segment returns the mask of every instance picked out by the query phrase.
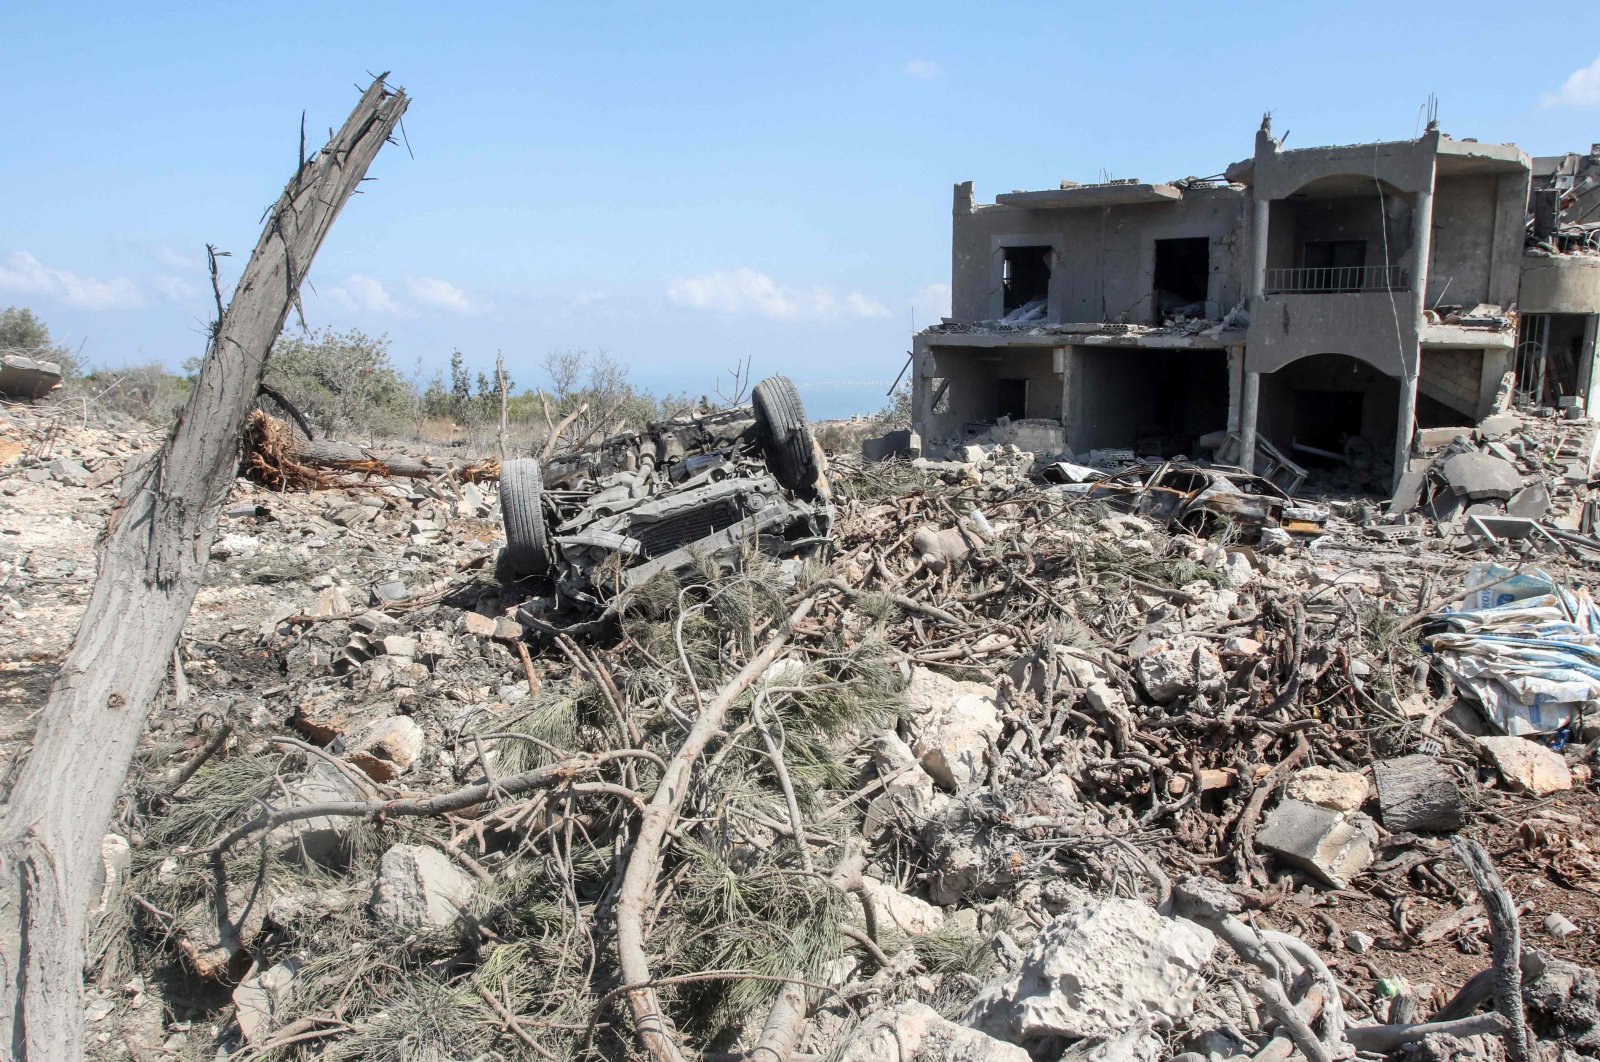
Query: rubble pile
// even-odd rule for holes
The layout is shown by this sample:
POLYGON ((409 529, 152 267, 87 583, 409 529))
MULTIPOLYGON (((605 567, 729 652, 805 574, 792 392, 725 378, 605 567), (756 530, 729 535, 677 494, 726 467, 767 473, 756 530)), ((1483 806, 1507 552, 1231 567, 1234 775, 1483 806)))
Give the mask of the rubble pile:
POLYGON ((1563 554, 1586 563, 1600 558, 1596 498, 1590 490, 1600 445, 1593 422, 1511 412, 1486 418, 1477 428, 1422 429, 1418 432, 1417 447, 1422 453, 1401 478, 1389 505, 1391 523, 1375 525, 1370 534, 1400 540, 1422 530, 1415 521, 1424 520, 1456 550, 1509 548, 1513 551, 1563 554))
MULTIPOLYGON (((492 578, 499 533, 495 484, 373 478, 297 493, 240 479, 229 501, 210 574, 106 847, 87 1027, 97 1058, 519 1058, 1154 1059, 1525 1058, 1600 1054, 1599 887, 1590 692, 1536 728, 1513 725, 1483 684, 1525 692, 1483 613, 1506 607, 1520 623, 1567 623, 1556 639, 1580 676, 1596 648, 1586 569, 1564 550, 1497 570, 1430 535, 1408 545, 1371 538, 1346 504, 1315 539, 1202 537, 1029 478, 1022 450, 949 465, 895 460, 837 472, 832 551, 803 565, 760 558, 650 580, 626 596, 613 628, 590 639, 537 635, 516 620, 525 592, 492 578)), ((112 492, 39 476, 42 422, 10 420, 0 488, 16 506, 77 505, 87 525, 112 492)), ((71 583, 34 565, 32 528, 0 515, 8 613, 39 616, 71 583)), ((76 434, 67 455, 94 476, 119 441, 76 434)), ((1561 476, 1557 447, 1541 439, 1518 478, 1561 476)), ((1505 640, 1524 669, 1540 665, 1515 631, 1505 640)))

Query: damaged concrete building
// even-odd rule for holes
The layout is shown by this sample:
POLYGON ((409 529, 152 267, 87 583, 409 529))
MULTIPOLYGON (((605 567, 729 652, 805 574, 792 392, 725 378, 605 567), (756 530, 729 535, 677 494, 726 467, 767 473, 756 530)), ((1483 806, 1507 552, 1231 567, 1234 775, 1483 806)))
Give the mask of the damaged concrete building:
POLYGON ((1416 427, 1474 424, 1493 411, 1508 370, 1518 370, 1520 397, 1552 405, 1582 403, 1594 386, 1600 259, 1578 220, 1600 182, 1600 154, 1532 160, 1514 145, 1451 139, 1433 123, 1417 140, 1286 150, 1263 121, 1252 156, 1216 176, 1155 184, 1129 180, 1002 194, 980 206, 970 181, 955 187, 952 253, 952 316, 914 337, 913 404, 917 431, 930 448, 975 441, 1011 442, 1035 451, 1132 450, 1140 456, 1201 455, 1202 439, 1228 461, 1250 468, 1274 452, 1304 462, 1363 460, 1384 481, 1404 465, 1416 427), (1536 202, 1548 215, 1534 237, 1536 202))

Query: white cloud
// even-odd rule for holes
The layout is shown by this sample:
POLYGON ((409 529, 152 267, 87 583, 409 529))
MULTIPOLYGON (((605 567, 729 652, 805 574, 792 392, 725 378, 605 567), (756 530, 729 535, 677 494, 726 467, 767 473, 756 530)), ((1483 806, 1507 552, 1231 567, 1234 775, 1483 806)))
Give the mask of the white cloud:
POLYGON ((932 283, 918 290, 911 298, 911 305, 917 329, 937 323, 940 318, 950 315, 952 290, 949 283, 932 283))
POLYGON ((408 277, 405 282, 407 293, 413 300, 433 308, 459 314, 471 314, 477 312, 478 307, 462 289, 441 279, 428 277, 408 277))
POLYGON ((771 277, 747 266, 732 270, 718 271, 670 280, 666 291, 669 301, 681 306, 735 315, 758 315, 780 320, 792 320, 800 317, 829 318, 853 317, 872 318, 887 316, 891 311, 882 303, 859 292, 837 293, 821 286, 805 289, 781 286, 771 277))
POLYGON ((127 278, 97 279, 46 266, 28 252, 16 250, 0 261, 0 289, 46 298, 78 309, 95 310, 135 309, 144 305, 144 299, 137 286, 127 278))
POLYGON ((400 308, 381 283, 375 278, 361 274, 350 274, 342 284, 329 290, 329 297, 348 309, 369 312, 398 313, 400 308))
POLYGON ((1600 56, 1592 62, 1573 72, 1566 80, 1558 92, 1544 95, 1541 100, 1542 106, 1600 107, 1600 56))
POLYGON ((177 276, 159 275, 151 278, 150 283, 161 296, 172 301, 186 301, 199 295, 203 290, 199 284, 177 276))
POLYGON ((944 71, 942 65, 935 61, 926 59, 913 59, 907 61, 903 67, 903 71, 906 76, 919 80, 933 80, 943 75, 944 71))

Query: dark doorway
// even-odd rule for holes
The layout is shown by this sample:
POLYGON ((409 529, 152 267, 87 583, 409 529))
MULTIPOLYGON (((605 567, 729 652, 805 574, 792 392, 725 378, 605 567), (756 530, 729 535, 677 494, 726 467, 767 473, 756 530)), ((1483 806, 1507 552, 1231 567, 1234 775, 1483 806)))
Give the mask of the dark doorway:
POLYGON ((1361 434, 1364 396, 1361 392, 1322 390, 1294 390, 1293 395, 1293 445, 1296 460, 1306 459, 1310 465, 1342 464, 1347 441, 1361 434), (1330 458, 1326 454, 1341 455, 1330 458))
POLYGON ((1047 246, 1004 247, 1003 282, 1003 312, 1008 314, 1034 301, 1047 301, 1051 269, 1050 262, 1053 248, 1047 246))
POLYGON ((996 383, 997 387, 997 417, 1005 417, 1016 420, 1026 418, 1028 381, 1024 379, 998 379, 996 383))
POLYGON ((1157 324, 1173 316, 1199 317, 1204 315, 1209 281, 1209 239, 1205 237, 1165 239, 1155 241, 1154 288, 1153 297, 1157 324))

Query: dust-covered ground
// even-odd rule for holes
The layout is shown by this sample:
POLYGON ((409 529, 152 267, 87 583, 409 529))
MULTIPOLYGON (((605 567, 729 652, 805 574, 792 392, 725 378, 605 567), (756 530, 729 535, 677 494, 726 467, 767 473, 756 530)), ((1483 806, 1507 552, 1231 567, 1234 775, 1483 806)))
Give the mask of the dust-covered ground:
MULTIPOLYGON (((241 478, 229 500, 210 570, 110 831, 88 976, 91 1050, 100 1058, 839 1058, 966 1059, 1333 1057, 1501 1057, 1492 991, 1451 1000, 1491 963, 1491 920, 1457 846, 1481 843, 1516 901, 1535 1054, 1600 1053, 1595 974, 1600 877, 1592 727, 1579 717, 1520 760, 1485 737, 1494 729, 1441 663, 1432 612, 1458 603, 1474 564, 1543 570, 1572 593, 1593 585, 1587 552, 1467 541, 1454 512, 1385 523, 1370 500, 1334 500, 1323 531, 1246 545, 1237 527, 1203 541, 1029 479, 1030 457, 998 450, 955 464, 834 462, 838 517, 832 550, 804 565, 709 566, 640 590, 613 632, 587 641, 541 638, 517 619, 536 587, 497 584, 498 512, 493 485, 373 479, 311 492, 273 492, 241 478), (1430 820, 1417 824, 1393 780, 1428 776, 1430 820), (1443 1015, 1468 1025, 1406 1030, 1443 1015)), ((151 430, 86 427, 60 406, 0 406, 0 733, 13 766, 81 615, 119 469, 160 442, 151 430)), ((1565 454, 1589 445, 1558 422, 1529 421, 1520 471, 1568 515, 1588 497, 1565 454)))

